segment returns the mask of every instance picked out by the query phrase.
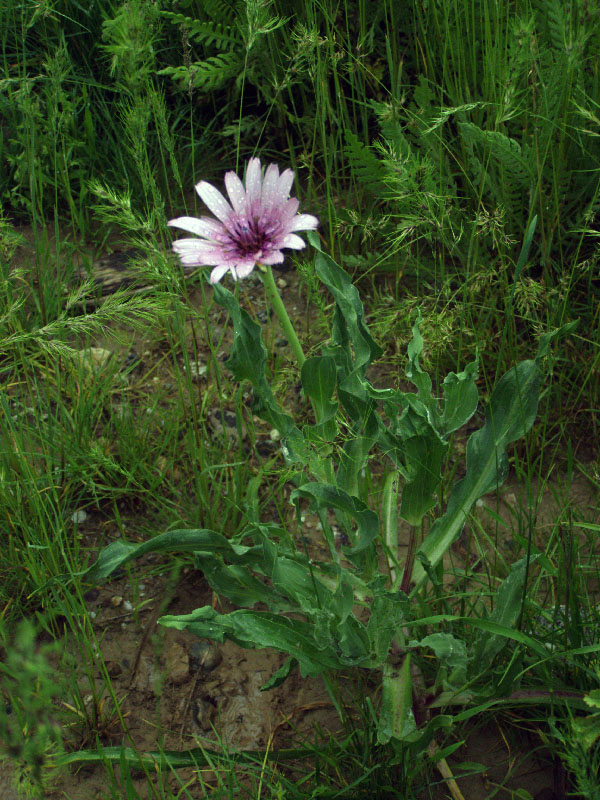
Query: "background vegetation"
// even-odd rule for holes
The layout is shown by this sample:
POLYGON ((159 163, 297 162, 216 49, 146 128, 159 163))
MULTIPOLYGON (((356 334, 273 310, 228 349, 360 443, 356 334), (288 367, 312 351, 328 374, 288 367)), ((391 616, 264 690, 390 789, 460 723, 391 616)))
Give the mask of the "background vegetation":
MULTIPOLYGON (((192 185, 202 178, 220 183, 225 169, 241 169, 250 155, 294 168, 303 208, 319 216, 325 247, 358 283, 393 381, 418 306, 422 310, 426 365, 435 375, 461 368, 480 351, 484 388, 520 358, 531 355, 536 335, 579 318, 577 333, 556 350, 539 420, 512 462, 523 493, 516 515, 516 558, 536 541, 536 517, 544 489, 553 491, 558 510, 542 550, 555 569, 554 584, 533 587, 532 600, 545 608, 587 609, 595 620, 598 567, 595 552, 596 521, 571 499, 572 484, 584 480, 592 498, 598 491, 600 150, 600 5, 597 0, 426 1, 306 0, 94 0, 90 3, 10 0, 0 5, 0 376, 0 512, 6 539, 0 557, 0 590, 5 646, 33 665, 38 656, 27 628, 14 633, 15 622, 27 615, 52 639, 75 642, 79 670, 95 671, 95 638, 77 575, 94 551, 79 533, 75 509, 93 511, 125 533, 140 538, 180 524, 238 531, 253 496, 260 508, 277 508, 286 476, 276 457, 251 464, 240 446, 206 433, 210 406, 241 408, 241 391, 219 370, 222 339, 205 335, 214 305, 201 275, 188 282, 169 256, 168 218, 200 210, 192 185), (139 294, 122 289, 101 301, 96 282, 97 257, 114 248, 134 248, 139 294), (117 335, 123 357, 142 339, 153 346, 141 375, 134 361, 112 360, 95 372, 80 354, 91 346, 105 347, 117 335), (200 391, 191 373, 200 344, 210 347, 206 388, 200 391)), ((36 697, 29 697, 8 660, 3 686, 20 699, 19 724, 1 728, 10 755, 31 766, 34 784, 45 748, 54 753, 57 738, 36 697), (43 736, 26 735, 38 718, 43 736), (19 745, 19 729, 32 747, 19 745)), ((573 736, 568 709, 555 705, 551 729, 542 714, 527 724, 542 729, 546 746, 563 758, 575 788, 586 796, 598 798, 597 755, 587 740, 573 736)), ((372 741, 355 733, 329 746, 346 765, 341 772, 317 765, 315 774, 343 798, 351 785, 374 792, 361 768, 383 759, 372 741)), ((593 652, 586 652, 568 674, 545 667, 531 679, 587 693, 599 687, 593 652)), ((307 257, 296 264, 316 320, 326 312, 307 257)), ((310 797, 314 775, 300 784, 261 783, 264 797, 310 797)), ((498 541, 483 538, 479 557, 494 575, 503 570, 498 541)), ((411 774, 410 758, 395 754, 406 776, 407 798, 425 790, 426 773, 411 774)), ((281 396, 294 382, 281 351, 275 350, 273 371, 281 374, 281 396)), ((572 649, 589 644, 578 616, 563 645, 572 649)), ((84 716, 81 697, 68 700, 96 733, 99 719, 84 716)), ((236 425, 252 423, 238 409, 236 425)), ((221 787, 225 798, 240 789, 221 787)))

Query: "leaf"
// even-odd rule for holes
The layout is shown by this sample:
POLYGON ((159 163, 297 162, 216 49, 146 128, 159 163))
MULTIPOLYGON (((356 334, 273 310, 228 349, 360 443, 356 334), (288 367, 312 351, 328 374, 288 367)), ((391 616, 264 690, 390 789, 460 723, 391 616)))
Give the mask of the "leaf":
POLYGON ((259 691, 268 691, 279 686, 288 678, 295 666, 297 666, 297 661, 293 658, 288 658, 284 664, 260 687, 259 691))
POLYGON ((393 637, 398 633, 404 620, 402 605, 406 600, 406 596, 400 593, 387 593, 377 594, 373 601, 367 629, 371 644, 371 649, 374 660, 378 665, 386 660, 393 637))
POLYGON ((195 560, 195 567, 202 571, 212 590, 239 606, 251 607, 259 603, 265 603, 271 611, 284 610, 290 610, 290 604, 285 595, 277 592, 273 588, 254 576, 247 567, 237 564, 228 565, 224 563, 222 557, 213 553, 197 553, 195 560))
POLYGON ((478 358, 465 367, 464 371, 456 374, 452 372, 447 375, 443 382, 444 398, 444 408, 441 420, 442 434, 446 436, 462 427, 475 413, 478 403, 478 392, 476 382, 478 375, 478 358))
POLYGON ((451 633, 439 632, 430 635, 417 642, 410 642, 411 646, 429 647, 433 650, 438 660, 444 665, 448 667, 449 674, 445 689, 458 688, 464 685, 466 680, 467 660, 467 652, 465 643, 461 640, 455 638, 451 633))
POLYGON ((123 762, 135 766, 146 765, 152 769, 163 767, 170 771, 177 768, 205 766, 211 766, 224 760, 229 768, 232 761, 237 763, 260 764, 267 758, 272 761, 301 759, 313 755, 309 745, 301 749, 241 751, 236 751, 228 749, 226 753, 222 750, 211 750, 204 747, 178 751, 164 750, 145 752, 121 746, 112 746, 93 750, 85 750, 63 753, 52 758, 52 764, 60 768, 71 764, 90 763, 123 762))
POLYGON ((353 547, 342 549, 346 556, 351 557, 369 548, 379 533, 379 521, 377 515, 356 497, 352 497, 337 487, 322 483, 313 482, 305 484, 292 492, 290 496, 290 502, 295 503, 298 498, 303 497, 308 498, 314 510, 331 508, 338 509, 350 515, 355 521, 358 527, 354 537, 353 547))
POLYGON ((344 270, 339 267, 330 257, 321 251, 317 236, 309 236, 310 243, 319 247, 315 259, 315 271, 322 283, 329 289, 335 300, 335 308, 332 329, 333 347, 327 349, 325 354, 334 358, 338 375, 338 398, 355 423, 367 426, 374 408, 374 404, 367 391, 368 382, 364 379, 366 368, 383 352, 370 335, 365 319, 364 309, 357 290, 344 270))
POLYGON ((160 624, 180 630, 187 630, 194 635, 222 642, 229 639, 245 649, 272 647, 291 656, 297 660, 303 677, 320 675, 327 669, 338 669, 346 665, 330 642, 317 642, 314 637, 314 625, 297 619, 291 619, 268 612, 259 612, 243 609, 237 610, 222 616, 209 607, 203 607, 185 615, 167 615, 159 619, 160 624))
POLYGON ((339 404, 331 399, 336 388, 337 381, 336 366, 333 358, 326 356, 309 357, 304 363, 301 372, 302 385, 305 393, 312 402, 316 417, 316 425, 304 426, 303 431, 305 438, 314 441, 324 440, 330 442, 335 438, 338 432, 338 427, 335 421, 335 415, 339 404))
POLYGON ((101 551, 95 563, 81 574, 84 580, 91 582, 97 582, 107 577, 120 567, 134 558, 138 558, 149 553, 174 552, 184 553, 205 550, 214 554, 233 551, 240 555, 249 552, 252 548, 244 546, 234 546, 230 540, 220 534, 208 529, 180 530, 167 532, 140 544, 127 543, 122 541, 115 541, 101 551))
POLYGON ((407 478, 402 490, 402 497, 400 511, 400 516, 413 526, 420 525, 424 515, 434 506, 437 500, 435 495, 441 481, 441 469, 443 460, 447 450, 447 444, 441 440, 434 430, 430 429, 427 433, 420 434, 405 441, 403 449, 407 474, 407 478))
POLYGON ((278 592, 290 598, 299 610, 309 615, 314 615, 322 609, 330 609, 333 602, 333 593, 316 577, 314 569, 311 573, 310 565, 301 564, 294 560, 284 557, 280 557, 275 560, 272 575, 273 585, 278 592))
MULTIPOLYGON (((418 552, 433 568, 440 561, 450 545, 459 534, 473 505, 483 494, 497 489, 504 481, 508 472, 507 445, 529 430, 536 416, 541 373, 538 361, 527 360, 507 372, 499 381, 493 392, 486 410, 485 425, 470 437, 467 446, 467 472, 464 478, 456 484, 450 496, 446 512, 432 526, 418 552)), ((413 571, 414 593, 425 580, 426 574, 422 564, 416 562, 413 571)))
MULTIPOLYGON (((493 611, 488 620, 507 628, 514 628, 520 618, 524 593, 525 583, 528 574, 529 566, 535 563, 538 557, 534 555, 529 558, 524 557, 512 565, 510 573, 501 584, 497 592, 493 611)), ((495 634, 486 630, 476 641, 471 658, 471 671, 480 674, 486 671, 491 665, 494 659, 507 642, 504 635, 495 634)))
POLYGON ((410 654, 405 654, 402 663, 399 667, 388 662, 384 663, 383 674, 381 709, 378 723, 377 740, 379 744, 386 744, 393 738, 403 741, 412 741, 418 733, 412 709, 412 682, 410 670, 410 654))
POLYGON ((281 411, 274 398, 266 377, 267 352, 263 341, 261 327, 254 322, 245 310, 240 307, 233 294, 219 284, 214 284, 214 299, 228 311, 232 318, 234 337, 231 354, 225 363, 237 380, 248 380, 252 385, 255 392, 252 411, 278 430, 282 438, 284 455, 288 461, 300 461, 306 464, 310 462, 310 456, 301 433, 290 416, 281 411))

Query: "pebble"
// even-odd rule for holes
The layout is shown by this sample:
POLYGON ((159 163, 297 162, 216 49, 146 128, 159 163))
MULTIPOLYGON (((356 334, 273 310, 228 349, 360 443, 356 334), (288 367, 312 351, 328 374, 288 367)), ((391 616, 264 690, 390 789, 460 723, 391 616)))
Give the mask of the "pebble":
POLYGON ((111 596, 110 603, 112 607, 116 608, 120 607, 123 602, 123 597, 119 595, 116 595, 112 597, 111 596))
POLYGON ((286 280, 282 278, 278 278, 280 279, 277 279, 277 284, 278 288, 283 289, 287 288, 288 284, 286 280))
POLYGON ((123 670, 122 666, 118 662, 109 660, 105 662, 106 669, 108 674, 110 678, 114 678, 118 677, 122 674, 123 670))
POLYGON ((127 613, 131 612, 133 610, 133 606, 131 602, 128 600, 124 600, 122 606, 124 611, 127 613))
POLYGON ((213 644, 208 642, 194 642, 191 647, 191 653, 193 661, 197 664, 197 668, 203 669, 206 672, 210 672, 216 669, 222 661, 223 657, 220 649, 213 644))
POLYGON ((103 348, 95 347, 90 347, 78 351, 79 361, 83 369, 84 369, 91 373, 98 372, 107 364, 112 355, 112 351, 103 348))
POLYGON ((124 368, 135 368, 141 364, 141 360, 135 351, 130 351, 124 360, 124 368))
POLYGON ((213 727, 212 722, 215 715, 215 708, 211 703, 201 698, 197 698, 191 705, 193 721, 197 724, 201 731, 206 732, 210 731, 213 727))
POLYGON ((86 512, 82 509, 81 509, 74 512, 71 516, 71 520, 74 524, 78 525, 83 523, 87 520, 88 516, 86 512))
MULTIPOLYGON (((197 380, 201 378, 206 376, 207 370, 207 365, 202 363, 201 361, 189 361, 189 372, 193 380, 197 380)), ((186 368, 184 364, 184 371, 186 368)))
POLYGON ((276 442, 280 440, 281 436, 280 432, 276 429, 272 429, 269 433, 269 438, 274 442, 276 442))

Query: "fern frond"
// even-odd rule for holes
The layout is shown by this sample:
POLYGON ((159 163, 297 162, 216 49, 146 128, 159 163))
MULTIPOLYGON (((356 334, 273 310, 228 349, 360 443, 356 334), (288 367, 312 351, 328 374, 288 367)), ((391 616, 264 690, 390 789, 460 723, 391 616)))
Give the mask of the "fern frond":
POLYGON ((239 0, 203 0, 202 6, 205 13, 214 20, 218 20, 232 25, 241 19, 246 16, 246 2, 239 0))
POLYGON ((387 174, 385 166, 377 157, 372 148, 362 143, 353 132, 347 129, 344 151, 354 177, 366 188, 373 193, 382 193, 385 189, 385 181, 387 174))
POLYGON ((531 177, 529 165, 523 157, 520 144, 515 140, 498 131, 484 131, 472 123, 466 122, 459 122, 458 127, 461 135, 471 148, 475 145, 483 149, 484 155, 505 170, 507 177, 525 187, 529 185, 531 177))
POLYGON ((550 43, 553 49, 557 51, 564 52, 566 47, 567 39, 566 35, 567 29, 567 22, 563 0, 545 0, 540 6, 540 14, 544 17, 548 31, 550 43))
POLYGON ((211 91, 220 88, 239 74, 243 69, 243 58, 240 52, 228 52, 207 58, 203 61, 194 63, 188 66, 167 67, 158 73, 171 76, 183 91, 187 91, 191 88, 211 91))
POLYGON ((189 17, 179 13, 163 11, 160 14, 174 24, 183 25, 187 29, 188 35, 191 40, 196 40, 206 46, 215 46, 219 48, 231 49, 232 47, 241 45, 242 40, 238 30, 235 26, 219 23, 212 20, 207 21, 203 21, 189 17))

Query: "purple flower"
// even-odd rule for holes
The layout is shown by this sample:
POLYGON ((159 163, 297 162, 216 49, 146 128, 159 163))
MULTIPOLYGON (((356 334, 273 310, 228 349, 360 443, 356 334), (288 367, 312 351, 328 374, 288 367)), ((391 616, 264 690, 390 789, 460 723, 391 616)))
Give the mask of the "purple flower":
POLYGON ((302 249, 306 243, 293 231, 317 229, 318 218, 308 214, 298 214, 299 200, 289 197, 295 173, 287 168, 280 176, 277 164, 270 164, 262 177, 260 158, 251 158, 247 164, 245 185, 233 171, 225 173, 225 183, 230 202, 211 184, 201 180, 195 187, 200 197, 217 219, 206 217, 182 217, 169 221, 168 225, 183 229, 202 238, 186 238, 175 241, 172 248, 179 254, 183 267, 206 265, 214 266, 210 278, 211 283, 217 283, 229 270, 235 280, 249 276, 257 262, 270 266, 284 261, 283 248, 302 249))

